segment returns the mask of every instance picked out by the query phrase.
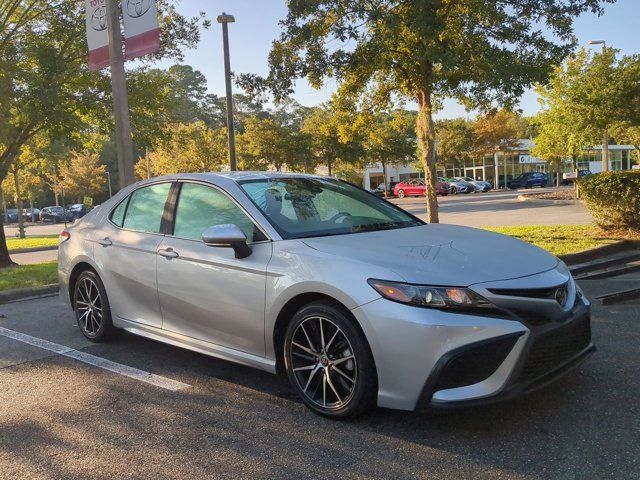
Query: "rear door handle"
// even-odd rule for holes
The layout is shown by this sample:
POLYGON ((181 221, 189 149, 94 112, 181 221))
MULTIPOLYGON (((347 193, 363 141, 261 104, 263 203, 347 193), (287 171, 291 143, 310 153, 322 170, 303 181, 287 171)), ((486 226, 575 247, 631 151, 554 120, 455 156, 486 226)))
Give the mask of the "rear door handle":
POLYGON ((168 249, 162 249, 158 250, 157 254, 168 259, 176 258, 180 255, 171 248, 166 248, 168 249))
POLYGON ((109 238, 99 239, 98 242, 99 244, 105 247, 111 246, 113 243, 109 238))

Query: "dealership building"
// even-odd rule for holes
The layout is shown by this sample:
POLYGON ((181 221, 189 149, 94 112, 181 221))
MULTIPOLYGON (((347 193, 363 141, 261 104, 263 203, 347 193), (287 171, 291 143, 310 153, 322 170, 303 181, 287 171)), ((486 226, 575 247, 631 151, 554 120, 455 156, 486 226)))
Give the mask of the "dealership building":
MULTIPOLYGON (((489 181, 495 186, 498 177, 498 186, 502 187, 512 178, 526 172, 540 172, 547 173, 550 177, 550 183, 553 183, 553 173, 549 171, 549 164, 542 160, 531 155, 533 140, 524 139, 519 141, 517 146, 487 157, 463 161, 458 165, 446 165, 438 169, 438 175, 445 177, 469 177, 479 180, 489 181)), ((636 148, 628 145, 609 145, 609 170, 627 170, 632 169, 631 154, 636 148)), ((602 147, 595 146, 585 149, 583 155, 578 159, 577 166, 579 170, 588 170, 595 174, 602 171, 602 147)), ((402 181, 423 176, 423 172, 417 170, 410 165, 400 165, 388 164, 387 169, 387 182, 402 181)), ((383 182, 383 173, 382 164, 368 164, 364 174, 364 189, 373 189, 383 182)), ((565 165, 565 172, 571 171, 571 164, 568 160, 565 165)))

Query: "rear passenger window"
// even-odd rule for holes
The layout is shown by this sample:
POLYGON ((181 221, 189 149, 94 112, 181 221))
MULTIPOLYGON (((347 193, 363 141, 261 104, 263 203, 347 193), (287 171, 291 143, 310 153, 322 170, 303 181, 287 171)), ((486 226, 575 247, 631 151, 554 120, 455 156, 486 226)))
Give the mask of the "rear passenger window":
POLYGON ((127 204, 129 199, 128 197, 120 203, 112 212, 110 218, 112 222, 119 227, 122 227, 127 204))
POLYGON ((137 231, 153 233, 159 233, 160 231, 164 209, 168 194, 171 187, 171 183, 163 183, 138 189, 131 195, 123 224, 123 228, 137 231))

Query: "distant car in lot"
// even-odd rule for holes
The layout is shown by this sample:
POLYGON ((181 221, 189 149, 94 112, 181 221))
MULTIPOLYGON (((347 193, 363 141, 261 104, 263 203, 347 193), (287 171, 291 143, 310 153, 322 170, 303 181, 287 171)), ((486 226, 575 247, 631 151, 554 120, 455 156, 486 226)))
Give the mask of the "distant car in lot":
POLYGON ((24 209, 23 212, 23 216, 25 220, 26 221, 33 222, 37 222, 39 221, 40 209, 36 208, 32 209, 34 210, 28 209, 24 209))
POLYGON ((74 219, 72 213, 60 206, 52 206, 41 209, 40 214, 40 221, 44 222, 61 223, 65 221, 71 221, 74 219))
POLYGON ((106 341, 114 328, 272 373, 285 372, 292 388, 306 406, 323 415, 336 418, 349 417, 377 406, 407 410, 462 407, 509 399, 542 387, 578 365, 596 349, 591 341, 590 306, 565 264, 549 253, 524 241, 483 230, 445 224, 427 224, 391 203, 335 178, 296 174, 235 172, 216 174, 181 174, 147 180, 127 187, 62 232, 58 252, 58 275, 61 298, 74 309, 79 330, 91 341, 106 341))
POLYGON ((9 209, 6 211, 7 219, 7 223, 17 223, 18 221, 18 210, 16 209, 9 209))
POLYGON ((450 194, 455 195, 461 193, 467 194, 475 192, 475 187, 471 184, 465 181, 456 180, 455 178, 444 178, 440 177, 439 180, 440 181, 448 184, 450 188, 450 194))
POLYGON ((77 219, 81 218, 85 215, 90 211, 88 207, 86 205, 82 204, 74 204, 67 207, 67 211, 72 215, 73 219, 77 219))
MULTIPOLYGON (((398 182, 394 188, 394 196, 401 198, 408 196, 426 196, 426 186, 424 180, 420 179, 412 179, 405 182, 398 182)), ((447 182, 438 181, 436 184, 436 195, 445 196, 450 193, 450 188, 447 182)))
POLYGON ((469 183, 474 186, 475 192, 488 192, 492 190, 494 186, 490 182, 482 180, 475 180, 470 177, 455 177, 455 179, 459 181, 463 181, 469 183))
POLYGON ((512 189, 512 190, 521 188, 546 187, 548 183, 548 178, 546 173, 538 172, 528 172, 520 175, 512 179, 508 184, 508 188, 512 189))
MULTIPOLYGON (((563 185, 567 185, 571 184, 575 182, 576 176, 575 172, 570 172, 568 173, 564 173, 562 183, 563 185)), ((578 173, 577 178, 579 179, 593 174, 590 170, 579 170, 578 173)))

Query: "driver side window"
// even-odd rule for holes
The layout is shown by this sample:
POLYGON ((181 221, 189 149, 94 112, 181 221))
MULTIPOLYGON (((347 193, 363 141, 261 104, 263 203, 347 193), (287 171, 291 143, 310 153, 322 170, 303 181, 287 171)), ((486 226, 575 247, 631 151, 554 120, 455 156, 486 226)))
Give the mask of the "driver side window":
POLYGON ((194 240, 201 240, 203 234, 206 229, 212 226, 227 224, 235 224, 244 232, 247 237, 248 242, 253 242, 265 240, 264 236, 244 212, 226 195, 217 189, 200 184, 190 183, 184 183, 181 188, 177 205, 174 228, 174 236, 194 240))

